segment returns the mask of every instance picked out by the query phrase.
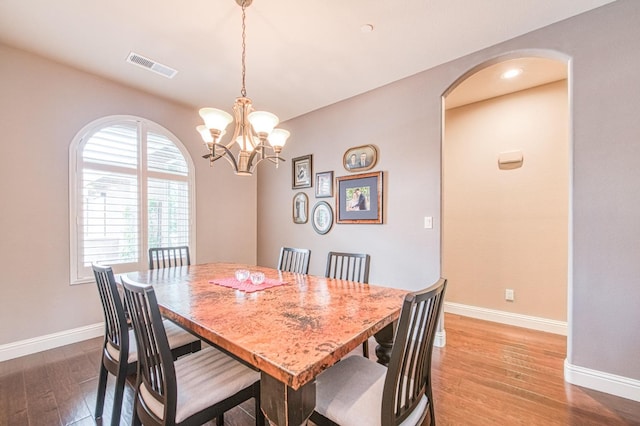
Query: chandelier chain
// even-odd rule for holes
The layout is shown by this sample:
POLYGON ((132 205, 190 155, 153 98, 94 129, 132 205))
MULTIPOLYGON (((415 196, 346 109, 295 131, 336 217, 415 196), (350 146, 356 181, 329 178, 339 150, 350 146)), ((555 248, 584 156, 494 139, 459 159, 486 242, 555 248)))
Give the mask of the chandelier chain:
POLYGON ((246 98, 246 89, 245 85, 246 71, 245 59, 246 53, 246 27, 245 23, 246 13, 245 14, 246 6, 245 1, 242 1, 242 81, 241 96, 246 98))

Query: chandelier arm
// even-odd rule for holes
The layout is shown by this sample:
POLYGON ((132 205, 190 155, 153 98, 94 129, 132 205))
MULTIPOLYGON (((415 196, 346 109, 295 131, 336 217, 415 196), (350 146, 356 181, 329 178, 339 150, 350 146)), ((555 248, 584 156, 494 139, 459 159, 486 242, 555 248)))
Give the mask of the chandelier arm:
POLYGON ((264 156, 266 157, 260 159, 253 165, 251 169, 254 170, 261 161, 267 160, 277 165, 277 161, 286 161, 285 159, 277 155, 273 155, 271 156, 264 156))
POLYGON ((226 126, 233 121, 231 116, 224 111, 211 108, 204 108, 200 110, 200 115, 205 121, 205 125, 197 127, 210 151, 204 158, 210 160, 210 165, 219 159, 224 157, 232 166, 236 174, 246 176, 250 175, 259 163, 264 160, 268 160, 277 166, 279 161, 286 161, 279 156, 282 147, 289 136, 289 132, 277 129, 278 133, 276 145, 267 144, 267 137, 278 121, 276 116, 267 112, 257 112, 253 110, 251 99, 246 97, 246 8, 251 5, 253 0, 234 0, 242 9, 242 46, 241 64, 242 68, 241 95, 234 104, 235 128, 232 136, 227 145, 218 142, 225 133, 226 126), (240 145, 240 149, 237 159, 232 152, 236 144, 240 145), (257 115, 255 123, 252 123, 249 117, 254 111, 257 115), (253 125, 258 125, 258 130, 254 129, 253 125), (211 135, 206 134, 207 127, 211 135), (266 154, 273 151, 274 155, 266 154), (219 147, 221 153, 216 152, 219 147))
POLYGON ((223 154, 219 154, 213 157, 214 158, 209 157, 211 163, 221 158, 225 158, 233 167, 236 172, 238 171, 238 165, 236 160, 233 154, 228 147, 219 143, 214 143, 213 146, 214 151, 216 146, 221 149, 225 152, 223 154))

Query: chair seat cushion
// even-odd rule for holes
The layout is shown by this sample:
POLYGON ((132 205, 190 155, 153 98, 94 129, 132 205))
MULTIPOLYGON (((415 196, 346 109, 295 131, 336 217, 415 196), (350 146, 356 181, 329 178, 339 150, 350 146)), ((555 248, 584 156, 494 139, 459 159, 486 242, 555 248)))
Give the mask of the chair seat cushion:
MULTIPOLYGON (((316 381, 316 411, 325 417, 342 426, 381 426, 381 411, 383 391, 387 368, 375 362, 360 356, 350 356, 342 360, 319 375, 316 381)), ((419 404, 409 417, 402 422, 401 426, 413 426, 419 422, 427 406, 427 400, 424 396, 419 404)))
MULTIPOLYGON (((172 349, 195 342, 199 339, 171 321, 165 319, 163 322, 170 348, 172 349)), ((129 339, 129 353, 127 362, 130 364, 137 362, 138 358, 137 347, 137 343, 133 329, 128 329, 129 339)), ((118 360, 119 350, 108 342, 107 341, 106 350, 114 360, 118 360)))
POLYGON ((176 410, 176 423, 180 422, 194 414, 229 397, 260 380, 260 373, 249 368, 232 358, 214 348, 209 347, 200 351, 181 358, 175 362, 175 366, 178 398, 176 410))
POLYGON ((184 329, 178 325, 169 320, 165 319, 163 322, 167 337, 170 349, 176 348, 195 342, 199 340, 198 338, 184 329))

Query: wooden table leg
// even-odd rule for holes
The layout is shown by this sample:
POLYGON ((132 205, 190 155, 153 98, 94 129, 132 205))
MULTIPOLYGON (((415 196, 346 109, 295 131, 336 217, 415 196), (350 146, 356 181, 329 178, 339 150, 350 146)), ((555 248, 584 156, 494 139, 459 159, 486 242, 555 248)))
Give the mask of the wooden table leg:
POLYGON ((261 371, 261 389, 260 394, 262 410, 270 424, 278 426, 297 426, 307 424, 307 421, 315 409, 316 397, 315 381, 310 382, 295 390, 278 380, 261 371))
POLYGON ((396 321, 393 322, 385 327, 373 336, 378 344, 375 349, 376 357, 377 355, 378 361, 377 362, 383 365, 388 366, 390 361, 394 338, 395 329, 397 325, 396 321))

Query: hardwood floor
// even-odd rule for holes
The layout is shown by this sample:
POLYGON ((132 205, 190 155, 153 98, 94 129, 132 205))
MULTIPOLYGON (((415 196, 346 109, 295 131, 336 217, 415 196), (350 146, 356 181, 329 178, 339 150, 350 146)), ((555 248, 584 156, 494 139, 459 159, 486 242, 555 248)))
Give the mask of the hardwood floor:
MULTIPOLYGON (((436 416, 439 425, 640 425, 640 403, 567 384, 563 379, 563 364, 566 354, 566 341, 565 337, 446 314, 447 347, 434 349, 433 382, 436 416)), ((97 338, 0 363, 0 425, 95 425, 92 415, 95 405, 101 338, 97 338)), ((225 413, 225 425, 234 426, 254 425, 252 400, 225 413)), ((133 390, 127 386, 120 425, 128 425, 131 417, 133 390)), ((114 381, 110 376, 102 424, 109 425, 114 381)))

